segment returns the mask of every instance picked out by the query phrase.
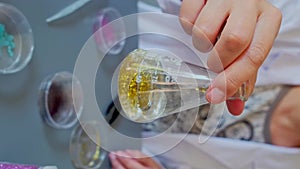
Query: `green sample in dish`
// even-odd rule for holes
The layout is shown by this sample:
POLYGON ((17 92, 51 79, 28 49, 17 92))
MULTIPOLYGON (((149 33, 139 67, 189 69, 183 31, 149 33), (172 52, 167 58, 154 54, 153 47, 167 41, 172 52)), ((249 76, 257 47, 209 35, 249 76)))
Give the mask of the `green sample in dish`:
POLYGON ((14 39, 13 35, 8 34, 5 29, 5 26, 2 24, 0 24, 0 50, 2 50, 2 52, 6 49, 9 56, 12 57, 14 56, 14 50, 15 46, 14 39))

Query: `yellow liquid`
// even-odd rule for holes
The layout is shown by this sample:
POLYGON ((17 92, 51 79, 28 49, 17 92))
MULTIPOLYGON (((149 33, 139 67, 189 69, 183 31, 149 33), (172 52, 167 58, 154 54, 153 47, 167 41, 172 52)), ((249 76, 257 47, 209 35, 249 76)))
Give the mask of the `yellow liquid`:
POLYGON ((139 116, 149 117, 153 115, 158 112, 159 108, 162 108, 160 103, 156 103, 163 99, 162 94, 155 91, 157 87, 154 82, 161 81, 162 76, 162 72, 157 64, 156 60, 147 59, 143 56, 144 52, 143 50, 138 50, 129 54, 122 63, 119 74, 118 84, 119 90, 118 92, 121 105, 124 111, 129 118, 135 119, 139 116), (157 111, 150 110, 155 107, 157 111), (142 63, 145 63, 146 66, 143 66, 142 63))
POLYGON ((129 84, 129 88, 128 95, 129 101, 130 101, 132 106, 137 106, 143 110, 144 110, 148 109, 151 105, 151 101, 150 103, 151 97, 151 93, 148 91, 151 91, 153 88, 151 81, 151 76, 149 73, 145 72, 142 72, 138 74, 136 73, 134 74, 132 79, 129 84))
POLYGON ((81 163, 85 166, 94 166, 98 161, 100 157, 99 157, 101 152, 100 151, 100 146, 96 145, 96 144, 87 138, 85 139, 87 140, 82 140, 81 146, 80 157, 81 163))
POLYGON ((100 164, 103 159, 102 158, 103 153, 100 146, 100 138, 99 134, 96 134, 96 144, 83 130, 79 138, 79 148, 78 146, 79 153, 78 160, 80 160, 81 165, 89 168, 93 168, 98 165, 100 164))

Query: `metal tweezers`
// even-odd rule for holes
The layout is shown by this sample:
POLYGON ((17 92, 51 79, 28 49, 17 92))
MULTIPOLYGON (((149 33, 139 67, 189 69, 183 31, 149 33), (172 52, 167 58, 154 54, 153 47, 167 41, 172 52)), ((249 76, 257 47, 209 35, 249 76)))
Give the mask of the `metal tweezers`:
POLYGON ((78 0, 73 3, 69 5, 52 16, 46 19, 46 22, 49 23, 62 18, 67 16, 73 13, 77 10, 85 5, 92 0, 78 0))

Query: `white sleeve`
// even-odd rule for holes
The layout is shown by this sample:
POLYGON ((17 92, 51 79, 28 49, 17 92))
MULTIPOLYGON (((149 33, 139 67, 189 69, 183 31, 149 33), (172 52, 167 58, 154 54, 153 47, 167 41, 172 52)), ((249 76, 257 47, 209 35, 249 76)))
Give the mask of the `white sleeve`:
POLYGON ((297 72, 300 72, 300 17, 296 16, 299 14, 296 12, 300 10, 300 0, 289 0, 285 1, 277 0, 270 0, 268 1, 281 10, 283 16, 282 21, 281 27, 278 35, 274 43, 273 47, 264 63, 260 68, 258 76, 257 85, 278 84, 283 84, 300 85, 300 77, 297 72))

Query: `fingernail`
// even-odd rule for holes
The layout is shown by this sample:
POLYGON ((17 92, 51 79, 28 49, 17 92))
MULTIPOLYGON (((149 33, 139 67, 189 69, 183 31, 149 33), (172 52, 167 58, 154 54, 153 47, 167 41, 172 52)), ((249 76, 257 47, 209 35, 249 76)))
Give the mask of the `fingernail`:
POLYGON ((212 90, 208 91, 207 96, 208 96, 208 100, 212 103, 220 103, 226 100, 226 98, 225 93, 221 90, 219 88, 215 87, 216 88, 212 88, 212 90))

